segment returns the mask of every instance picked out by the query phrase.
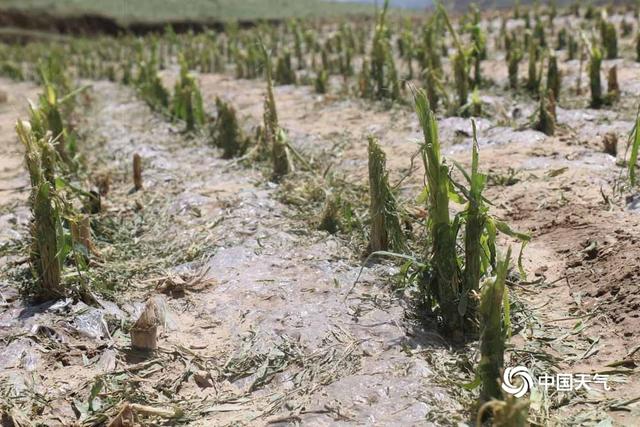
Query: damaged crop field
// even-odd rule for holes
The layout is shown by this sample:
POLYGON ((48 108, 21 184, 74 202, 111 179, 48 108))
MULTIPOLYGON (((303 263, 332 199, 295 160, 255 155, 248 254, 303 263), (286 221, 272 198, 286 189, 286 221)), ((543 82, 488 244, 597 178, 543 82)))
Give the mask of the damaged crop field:
POLYGON ((638 3, 517 2, 498 10, 463 2, 438 2, 423 10, 398 10, 381 3, 378 8, 307 1, 289 9, 286 1, 268 1, 257 9, 238 2, 197 0, 197 8, 178 16, 175 2, 141 26, 146 12, 164 6, 146 1, 129 18, 118 9, 111 31, 104 28, 117 2, 105 2, 101 9, 74 16, 79 1, 49 12, 57 25, 48 26, 40 13, 47 3, 10 1, 0 13, 0 129, 0 426, 307 426, 352 425, 585 426, 640 425, 640 31, 638 3))

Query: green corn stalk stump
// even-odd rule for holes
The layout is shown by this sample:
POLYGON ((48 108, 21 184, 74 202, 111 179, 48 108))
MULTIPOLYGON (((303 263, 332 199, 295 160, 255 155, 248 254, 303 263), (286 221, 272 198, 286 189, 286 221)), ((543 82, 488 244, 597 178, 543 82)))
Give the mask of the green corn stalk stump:
POLYGON ((226 103, 219 98, 216 98, 217 116, 210 129, 211 138, 213 145, 222 149, 223 151, 222 157, 226 159, 241 156, 245 153, 249 145, 249 139, 244 134, 239 124, 235 109, 230 104, 226 103))
POLYGON ((297 81, 295 72, 292 67, 292 63, 291 56, 290 52, 285 51, 282 57, 278 58, 276 68, 274 79, 277 84, 281 85, 285 85, 296 84, 297 81))
POLYGON ((480 399, 483 402, 502 397, 499 380, 501 376, 504 363, 505 340, 509 334, 508 315, 503 316, 504 312, 508 313, 508 292, 505 285, 511 254, 510 248, 504 260, 498 263, 495 280, 483 286, 479 310, 481 327, 480 344, 481 359, 478 367, 478 371, 482 384, 480 399))
POLYGON ((338 198, 331 192, 326 192, 325 201, 318 225, 318 229, 321 230, 326 231, 331 234, 334 234, 338 232, 340 226, 339 213, 340 206, 338 198))
POLYGON ((314 86, 315 92, 319 94, 323 94, 327 93, 328 87, 328 74, 326 70, 323 69, 317 72, 316 77, 314 82, 314 86))
POLYGON ((547 78, 547 87, 549 91, 553 94, 555 100, 560 100, 561 75, 558 66, 557 59, 555 55, 551 54, 548 61, 547 78))
POLYGON ((273 166, 273 180, 279 180, 292 170, 292 164, 289 152, 288 140, 285 131, 279 127, 278 116, 273 88, 272 69, 271 58, 263 44, 262 46, 263 56, 265 67, 267 86, 264 105, 264 124, 263 128, 264 134, 264 139, 267 145, 264 147, 267 152, 270 150, 273 166))
POLYGON ((538 118, 534 128, 539 131, 542 132, 548 136, 552 136, 555 134, 556 124, 555 109, 553 106, 555 102, 553 92, 554 91, 548 90, 546 96, 541 96, 539 101, 538 114, 537 112, 538 118))
POLYGON ((523 57, 523 53, 517 46, 513 46, 508 52, 507 58, 508 66, 509 85, 512 90, 518 89, 518 81, 519 65, 523 57))
MULTIPOLYGON (((383 8, 377 19, 377 21, 370 56, 370 72, 369 77, 373 80, 374 84, 375 92, 361 89, 361 93, 368 95, 374 95, 378 99, 385 99, 398 100, 400 97, 400 87, 390 41, 391 35, 386 20, 389 4, 389 0, 385 0, 383 8)), ((367 75, 360 75, 363 78, 367 75)), ((368 64, 364 63, 363 67, 368 64)))
POLYGON ((429 232, 431 243, 429 263, 431 268, 424 273, 420 283, 422 301, 429 308, 433 301, 437 304, 444 329, 453 339, 462 339, 464 335, 477 329, 477 309, 473 295, 478 295, 481 278, 496 268, 496 237, 497 231, 519 240, 524 244, 531 239, 528 235, 516 232, 503 222, 490 216, 482 193, 486 183, 486 176, 479 172, 479 154, 475 122, 473 122, 473 140, 471 174, 467 173, 459 164, 455 165, 468 183, 466 187, 452 180, 449 171, 441 156, 437 122, 434 114, 430 109, 425 92, 419 89, 415 94, 416 109, 423 132, 424 142, 420 147, 426 176, 426 188, 422 197, 427 203, 429 232), (449 209, 451 197, 460 203, 467 201, 467 207, 452 222, 449 209), (465 226, 464 237, 465 243, 463 256, 459 257, 457 250, 457 238, 462 225, 465 226))
POLYGON ((205 116, 202 97, 195 78, 188 73, 186 61, 182 57, 181 64, 180 75, 174 89, 174 95, 172 99, 171 112, 172 117, 185 122, 186 126, 186 131, 193 131, 203 126, 205 122, 205 116))
POLYGON ((456 338, 460 338, 463 330, 463 319, 458 310, 459 297, 461 284, 456 249, 456 232, 450 221, 449 204, 449 191, 451 186, 447 167, 443 164, 440 151, 437 121, 429 106, 426 94, 420 90, 415 95, 416 109, 423 133, 424 141, 421 147, 421 154, 425 170, 428 193, 429 229, 432 242, 430 261, 433 269, 432 275, 425 274, 421 282, 421 290, 425 303, 429 305, 433 297, 440 307, 445 330, 456 338))
POLYGON ((386 157, 375 138, 369 136, 368 149, 368 155, 371 228, 369 243, 369 249, 373 252, 391 250, 397 252, 403 252, 405 248, 405 242, 397 211, 397 204, 388 181, 388 173, 386 169, 386 157))
POLYGON ((637 176, 636 171, 638 159, 640 151, 640 111, 637 116, 635 124, 629 136, 630 155, 627 168, 628 168, 628 173, 630 185, 633 187, 635 187, 637 183, 637 176))
POLYGON ((16 126, 16 132, 25 149, 25 159, 31 182, 31 191, 29 202, 32 213, 30 262, 34 276, 37 282, 36 298, 46 300, 59 298, 65 295, 65 291, 61 284, 61 274, 65 257, 64 250, 64 239, 60 201, 57 197, 55 183, 55 172, 56 154, 51 139, 39 138, 33 133, 30 123, 18 122, 16 126))
POLYGON ((140 63, 137 78, 136 76, 135 83, 141 98, 154 110, 165 111, 169 108, 169 104, 170 96, 167 90, 163 85, 161 80, 157 73, 157 63, 154 54, 149 61, 140 63))
POLYGON ((602 55, 600 49, 595 45, 591 47, 589 67, 589 73, 591 97, 591 101, 590 106, 593 108, 600 108, 604 103, 604 99, 602 94, 601 71, 602 55))
POLYGON ((465 49, 462 44, 455 29, 454 28, 444 7, 440 3, 438 9, 453 39, 456 49, 456 53, 453 59, 453 68, 456 92, 457 94, 457 111, 464 114, 467 106, 469 93, 469 70, 470 58, 474 48, 465 49))

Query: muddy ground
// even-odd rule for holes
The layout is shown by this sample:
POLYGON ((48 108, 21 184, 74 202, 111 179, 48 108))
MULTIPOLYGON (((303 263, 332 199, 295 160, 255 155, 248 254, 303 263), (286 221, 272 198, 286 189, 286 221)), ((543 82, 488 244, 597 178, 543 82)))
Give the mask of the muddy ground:
MULTIPOLYGON (((183 411, 183 420, 192 425, 289 425, 408 425, 472 423, 471 394, 460 385, 473 380, 474 346, 459 348, 447 343, 434 327, 416 322, 409 291, 397 291, 399 266, 391 261, 364 264, 362 245, 345 233, 334 235, 316 229, 324 195, 314 195, 317 176, 300 171, 280 184, 272 183, 264 166, 220 159, 220 152, 209 146, 207 135, 189 135, 150 110, 131 89, 107 82, 93 82, 77 118, 88 168, 95 175, 110 174, 112 182, 96 224, 97 272, 87 278, 102 290, 101 309, 70 300, 34 306, 21 300, 11 275, 3 275, 0 284, 1 394, 5 408, 15 418, 32 418, 47 425, 92 424, 113 415, 124 401, 183 411), (131 351, 126 326, 137 317, 148 298, 155 298, 165 314, 160 350, 151 357, 131 351), (132 192, 129 162, 135 152, 143 157, 144 191, 132 192)), ((588 110, 588 96, 574 94, 579 61, 562 61, 564 95, 558 105, 559 131, 552 138, 530 129, 528 121, 537 105, 526 95, 508 93, 505 60, 497 58, 483 65, 492 83, 480 91, 488 115, 478 119, 481 167, 491 177, 487 196, 493 203, 492 212, 533 237, 522 256, 528 276, 511 285, 516 331, 507 355, 507 366, 525 364, 541 371, 609 374, 609 390, 536 396, 532 404, 541 424, 589 425, 608 420, 632 426, 640 416, 637 338, 640 328, 640 260, 636 254, 640 237, 639 194, 624 188, 623 149, 635 118, 635 102, 640 94, 640 64, 625 60, 604 61, 603 70, 617 64, 622 98, 609 110, 588 110), (620 140, 618 158, 604 153, 602 138, 612 131, 620 140)), ((294 146, 303 156, 331 164, 331 176, 356 203, 366 200, 367 167, 366 136, 377 135, 386 154, 393 184, 409 173, 399 187, 401 205, 419 217, 417 199, 423 184, 421 165, 410 165, 422 134, 410 105, 385 106, 344 95, 334 80, 332 95, 318 95, 308 86, 280 86, 275 89, 279 117, 294 146)), ((21 150, 11 130, 16 119, 26 113, 25 97, 34 99, 39 88, 26 83, 18 84, 2 79, 0 88, 10 96, 0 107, 1 150, 0 235, 6 255, 1 260, 15 272, 24 267, 24 259, 13 251, 28 235, 27 178, 21 167, 21 150)), ((214 74, 197 76, 210 113, 217 95, 235 105, 248 132, 261 121, 265 82, 214 74)), ((469 165, 472 128, 469 119, 440 117, 439 124, 445 157, 469 165)), ((172 67, 162 73, 170 88, 178 70, 172 67)))

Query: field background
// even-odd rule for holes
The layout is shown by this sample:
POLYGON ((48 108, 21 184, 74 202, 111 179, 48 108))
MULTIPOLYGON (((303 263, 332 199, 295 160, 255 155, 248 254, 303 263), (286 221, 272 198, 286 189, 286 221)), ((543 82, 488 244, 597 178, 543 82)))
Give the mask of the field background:
MULTIPOLYGON (((111 19, 122 25, 134 23, 153 23, 187 21, 203 23, 233 20, 251 21, 260 19, 273 20, 291 18, 327 17, 343 15, 374 14, 376 5, 381 6, 385 0, 133 0, 1 0, 0 5, 0 15, 12 11, 17 11, 37 19, 38 15, 60 17, 87 15, 100 16, 111 19)), ((450 0, 444 2, 445 6, 453 10, 464 11, 472 3, 476 3, 483 9, 512 7, 515 2, 511 0, 450 0)), ((392 8, 409 10, 414 13, 429 9, 433 6, 435 0, 389 0, 392 8)), ((29 24, 15 25, 11 19, 11 26, 32 28, 29 24)), ((569 4, 570 0, 557 0, 558 5, 569 4)), ((521 4, 530 4, 530 0, 522 0, 521 4)), ((625 3, 625 1, 615 1, 612 3, 625 3)), ((0 24, 8 25, 0 20, 0 24)))
POLYGON ((372 13, 374 9, 371 4, 361 4, 338 2, 328 2, 321 0, 189 0, 104 0, 100 1, 86 0, 3 0, 0 4, 0 10, 12 9, 26 12, 39 11, 58 16, 85 14, 96 14, 113 18, 121 23, 127 23, 132 21, 153 22, 175 20, 192 20, 197 21, 238 19, 243 20, 266 19, 275 19, 293 17, 317 17, 349 14, 372 13))

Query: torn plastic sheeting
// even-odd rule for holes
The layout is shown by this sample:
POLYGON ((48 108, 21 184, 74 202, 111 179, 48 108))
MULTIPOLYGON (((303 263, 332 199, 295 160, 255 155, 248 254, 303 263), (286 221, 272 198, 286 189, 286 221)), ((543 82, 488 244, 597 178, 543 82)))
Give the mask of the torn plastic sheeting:
POLYGON ((11 342, 0 354, 0 369, 4 369, 11 368, 19 366, 23 355, 26 351, 32 347, 31 341, 27 339, 19 339, 11 342))
POLYGON ((104 319, 102 311, 85 305, 86 309, 82 310, 73 310, 77 312, 80 312, 68 325, 82 335, 92 339, 101 339, 105 337, 111 338, 108 329, 108 327, 104 319))
POLYGON ((55 340, 61 343, 67 343, 69 338, 60 331, 54 328, 47 326, 35 324, 31 327, 30 334, 33 336, 44 336, 55 340))
POLYGON ((72 305, 73 301, 71 298, 68 298, 64 300, 61 300, 55 303, 48 308, 48 311, 53 312, 60 312, 69 307, 72 305))
POLYGON ((98 302, 103 308, 103 313, 105 314, 114 316, 116 319, 121 320, 126 319, 127 315, 123 310, 118 307, 118 305, 111 301, 105 300, 97 297, 98 302))
POLYGON ((39 352, 34 348, 30 346, 29 348, 25 349, 21 359, 21 365, 27 372, 31 372, 35 371, 38 367, 40 363, 41 358, 39 352))
POLYGON ((102 372, 106 373, 114 371, 116 366, 116 351, 112 349, 106 349, 101 355, 96 365, 102 372))
MULTIPOLYGON (((6 380, 6 384, 8 384, 12 390, 15 395, 20 395, 29 389, 31 381, 29 380, 28 376, 18 372, 11 372, 6 380)), ((5 380, 3 377, 2 381, 4 384, 5 380)))

